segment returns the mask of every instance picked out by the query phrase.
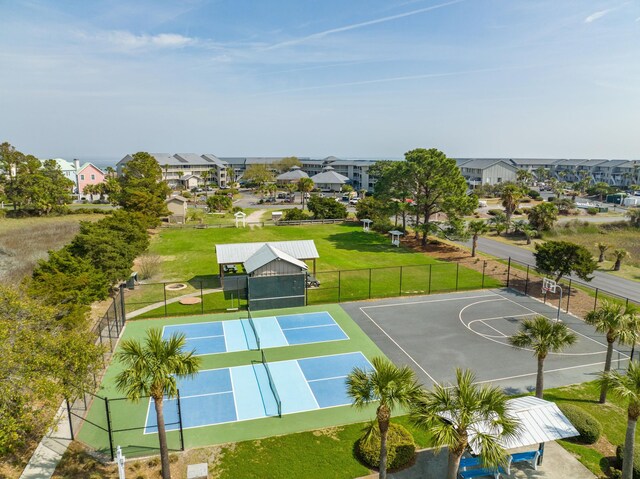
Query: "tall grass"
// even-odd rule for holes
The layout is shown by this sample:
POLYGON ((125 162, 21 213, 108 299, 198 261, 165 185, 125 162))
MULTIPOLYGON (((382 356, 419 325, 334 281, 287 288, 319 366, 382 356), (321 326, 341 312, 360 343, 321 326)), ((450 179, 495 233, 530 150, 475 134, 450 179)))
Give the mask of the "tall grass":
POLYGON ((0 282, 12 284, 18 284, 27 276, 31 274, 38 260, 46 258, 49 250, 56 250, 69 243, 78 232, 80 220, 99 220, 103 215, 76 215, 63 217, 43 218, 0 219, 0 282))

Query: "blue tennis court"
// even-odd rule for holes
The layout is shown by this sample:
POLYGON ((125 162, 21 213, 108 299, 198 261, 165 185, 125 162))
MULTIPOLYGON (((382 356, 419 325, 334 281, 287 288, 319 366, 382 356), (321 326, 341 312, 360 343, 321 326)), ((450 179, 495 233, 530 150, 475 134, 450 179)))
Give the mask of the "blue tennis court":
POLYGON ((194 349, 197 355, 202 355, 270 348, 331 341, 345 340, 349 338, 328 312, 319 312, 257 318, 252 319, 256 330, 247 319, 172 325, 163 327, 163 338, 167 338, 176 332, 184 334, 186 338, 186 350, 194 349))
MULTIPOLYGON (((279 406, 283 415, 352 404, 346 392, 346 376, 356 367, 366 370, 372 370, 371 364, 361 352, 341 354, 267 363, 266 367, 260 360, 250 365, 201 371, 194 378, 178 381, 178 387, 180 391, 183 428, 192 428, 279 415, 279 406), (275 392, 271 388, 270 375, 275 392)), ((164 411, 167 430, 178 430, 178 416, 177 399, 165 400, 164 411)), ((145 434, 157 432, 156 414, 150 399, 146 421, 145 434)))

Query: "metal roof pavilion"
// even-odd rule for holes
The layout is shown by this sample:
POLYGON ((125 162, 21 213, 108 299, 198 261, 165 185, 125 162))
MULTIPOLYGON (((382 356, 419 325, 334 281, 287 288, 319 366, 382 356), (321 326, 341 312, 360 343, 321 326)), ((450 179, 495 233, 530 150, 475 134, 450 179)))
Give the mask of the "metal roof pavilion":
POLYGON ((320 258, 313 240, 299 240, 295 241, 267 242, 224 244, 215 244, 217 260, 218 265, 244 263, 262 247, 266 244, 271 246, 298 260, 315 259, 320 258))
POLYGON ((279 259, 295 265, 307 271, 308 266, 303 262, 285 253, 272 245, 273 244, 266 243, 260 248, 244 263, 245 271, 249 274, 269 263, 272 261, 279 259))
MULTIPOLYGON (((513 438, 501 440, 504 449, 511 449, 528 446, 580 435, 575 428, 561 411, 555 403, 531 396, 509 399, 507 402, 510 413, 518 420, 521 426, 517 434, 513 438)), ((470 446, 474 454, 480 454, 479 443, 470 437, 470 446)), ((488 424, 477 424, 475 428, 480 431, 491 433, 493 428, 488 424)))

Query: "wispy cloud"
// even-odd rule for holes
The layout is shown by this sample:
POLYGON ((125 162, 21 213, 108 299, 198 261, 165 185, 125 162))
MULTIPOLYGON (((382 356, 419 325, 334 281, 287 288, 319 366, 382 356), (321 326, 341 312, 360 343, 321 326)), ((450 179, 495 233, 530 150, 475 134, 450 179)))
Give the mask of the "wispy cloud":
POLYGON ((128 50, 138 50, 152 48, 162 49, 165 48, 180 48, 198 43, 196 39, 178 34, 172 33, 164 33, 153 35, 142 34, 136 35, 130 32, 118 30, 116 31, 109 31, 98 34, 94 38, 104 42, 116 48, 128 50))
POLYGON ((357 29, 373 25, 387 22, 431 11, 445 7, 463 2, 464 0, 452 0, 447 2, 398 14, 379 18, 363 22, 356 23, 332 29, 327 30, 302 37, 274 44, 265 48, 267 50, 280 48, 290 46, 325 37, 329 35, 357 29))
POLYGON ((597 11, 585 18, 584 23, 591 23, 602 18, 603 17, 613 10, 614 9, 607 9, 603 10, 597 11))
POLYGON ((527 68, 537 68, 537 66, 532 65, 528 65, 523 67, 505 67, 478 69, 447 72, 433 73, 383 78, 348 82, 337 83, 295 88, 268 92, 264 93, 268 95, 275 94, 315 90, 355 86, 417 80, 435 78, 472 75, 477 74, 499 72, 509 70, 517 70, 527 68))

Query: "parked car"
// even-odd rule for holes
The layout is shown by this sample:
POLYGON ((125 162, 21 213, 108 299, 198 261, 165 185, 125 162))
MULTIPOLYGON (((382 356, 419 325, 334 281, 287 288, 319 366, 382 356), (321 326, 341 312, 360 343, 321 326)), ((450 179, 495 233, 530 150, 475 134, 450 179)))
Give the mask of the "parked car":
POLYGON ((357 204, 359 200, 356 198, 349 200, 349 204, 354 205, 356 205, 357 204))

